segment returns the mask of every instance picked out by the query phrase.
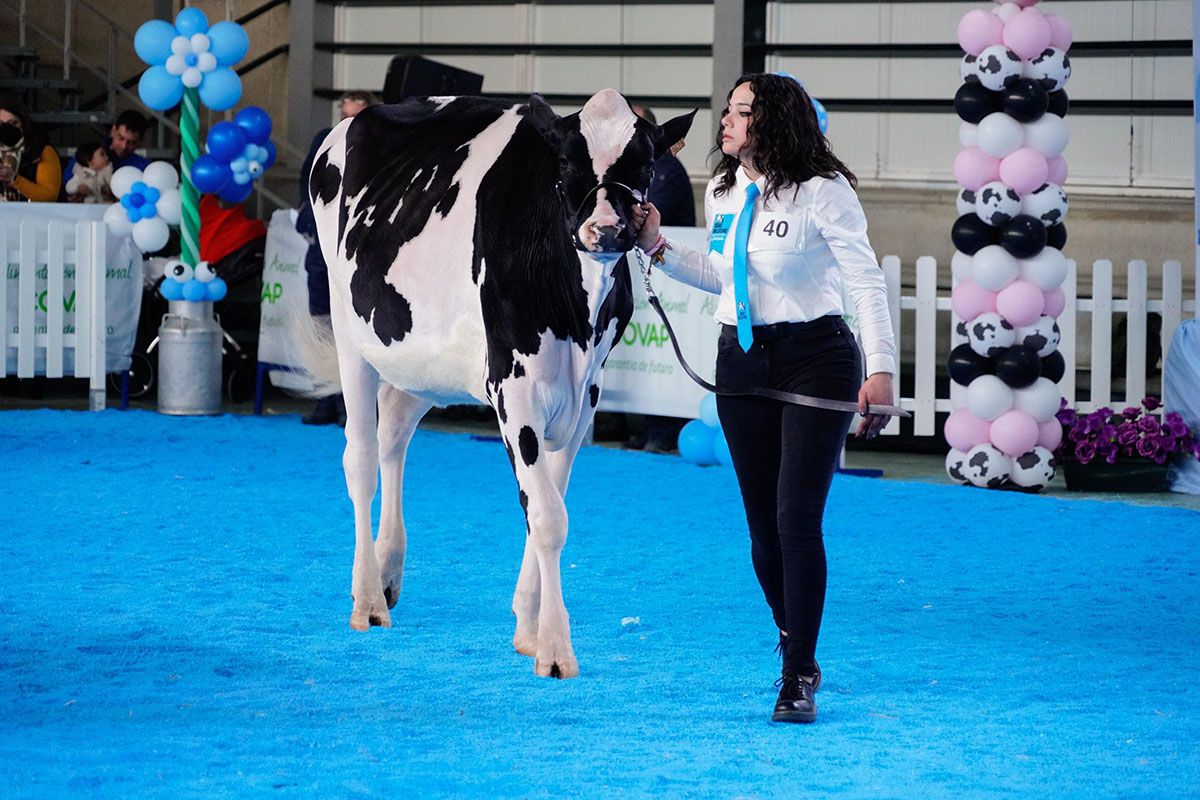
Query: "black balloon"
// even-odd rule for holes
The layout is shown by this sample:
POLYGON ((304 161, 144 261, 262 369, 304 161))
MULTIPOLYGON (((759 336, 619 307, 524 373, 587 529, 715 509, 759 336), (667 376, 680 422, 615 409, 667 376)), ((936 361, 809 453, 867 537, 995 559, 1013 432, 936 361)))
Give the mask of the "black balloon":
POLYGON ((968 343, 957 345, 950 353, 947 365, 949 374, 952 380, 963 386, 967 386, 976 378, 982 375, 993 374, 995 370, 995 365, 993 359, 982 356, 975 352, 968 343))
POLYGON ((1048 246, 1061 250, 1063 249, 1067 241, 1067 232, 1064 224, 1060 223, 1046 229, 1047 237, 1046 242, 1048 246))
POLYGON ((1064 358, 1057 349, 1047 356, 1041 359, 1041 377, 1045 377, 1055 383, 1059 382, 1065 373, 1066 368, 1064 358))
POLYGON ((1032 122, 1043 116, 1047 111, 1049 99, 1046 89, 1037 82, 1028 78, 1023 78, 1014 82, 1003 91, 1002 106, 1004 112, 1019 122, 1024 123, 1032 122))
POLYGON ((999 243, 999 229, 991 227, 976 214, 972 212, 961 216, 956 220, 952 229, 952 241, 957 249, 967 255, 973 255, 984 247, 999 243))
POLYGON ((1059 90, 1050 93, 1048 97, 1048 112, 1056 115, 1060 117, 1065 117, 1069 109, 1069 99, 1065 90, 1059 90))
POLYGON ((1034 383, 1041 374, 1041 361, 1033 348, 1023 345, 1013 345, 1006 349, 1001 355, 996 358, 995 367, 995 373, 1004 383, 1012 388, 1024 388, 1034 383))
POLYGON ((999 243, 1014 257, 1020 259, 1030 258, 1038 253, 1046 246, 1048 236, 1045 226, 1035 217, 1025 214, 1021 214, 1009 221, 1002 229, 999 243))
POLYGON ((954 102, 955 109, 960 118, 969 123, 977 124, 984 118, 990 114, 999 111, 1002 106, 1000 93, 989 90, 980 83, 976 82, 967 82, 962 85, 956 94, 954 102))

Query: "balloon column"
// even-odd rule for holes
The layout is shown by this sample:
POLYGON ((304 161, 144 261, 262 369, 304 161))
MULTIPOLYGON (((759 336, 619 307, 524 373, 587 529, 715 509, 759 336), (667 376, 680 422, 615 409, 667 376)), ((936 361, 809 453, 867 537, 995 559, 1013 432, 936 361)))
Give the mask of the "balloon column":
POLYGON ((181 224, 181 198, 178 174, 173 166, 165 162, 154 162, 144 170, 129 166, 119 168, 112 176, 111 189, 118 202, 107 209, 104 215, 105 224, 118 236, 131 235, 136 246, 143 252, 152 252, 165 246, 169 237, 169 226, 181 224))
POLYGON ((681 456, 684 460, 700 465, 731 464, 728 445, 717 415, 715 395, 709 393, 702 400, 699 408, 700 418, 686 423, 679 432, 677 446, 681 456))
POLYGON ((1072 41, 1071 26, 1058 14, 1042 14, 1035 0, 1018 0, 968 12, 958 24, 957 35, 965 54, 959 69, 964 82, 955 96, 962 148, 954 162, 954 175, 961 187, 952 237, 954 243, 952 309, 962 321, 957 332, 967 340, 953 349, 948 363, 953 409, 943 432, 951 448, 945 466, 951 479, 993 489, 1008 483, 1026 489, 1043 489, 1055 475, 1052 451, 1061 441, 1061 428, 1054 416, 1061 400, 1057 384, 1067 368, 1057 349, 1061 335, 1055 319, 1066 303, 1061 285, 1069 270, 1065 256, 1067 197, 1062 187, 1067 175, 1066 161, 1068 97, 1064 89, 1072 71, 1067 53, 1072 41))
POLYGON ((253 183, 275 162, 276 153, 274 145, 270 142, 271 120, 266 111, 255 105, 240 110, 232 122, 219 122, 209 130, 206 140, 206 153, 198 157, 193 166, 193 178, 196 188, 203 193, 215 193, 228 202, 242 202, 250 195, 253 183))

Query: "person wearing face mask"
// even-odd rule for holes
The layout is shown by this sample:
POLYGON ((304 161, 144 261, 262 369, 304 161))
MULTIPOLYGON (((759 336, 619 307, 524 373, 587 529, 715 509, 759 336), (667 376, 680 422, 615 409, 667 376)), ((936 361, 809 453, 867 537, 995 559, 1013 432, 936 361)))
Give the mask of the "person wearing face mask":
MULTIPOLYGON (((716 364, 716 385, 731 391, 762 388, 857 403, 861 413, 870 405, 892 405, 896 354, 884 277, 867 237, 867 223, 855 191, 856 176, 834 154, 820 130, 812 100, 797 80, 779 75, 757 74, 740 77, 728 97, 714 151, 720 159, 704 195, 709 244, 703 253, 663 239, 658 211, 649 203, 636 213, 640 245, 670 277, 720 296, 715 317, 722 324, 716 364), (862 381, 862 354, 843 316, 843 287, 854 303, 864 344, 867 379, 862 381)), ((814 655, 823 613, 827 577, 822 521, 827 494, 853 416, 849 412, 807 407, 766 399, 717 395, 717 406, 745 507, 754 569, 778 629, 783 668, 772 719, 779 722, 813 722, 817 714, 814 696, 822 677, 814 655)), ((857 434, 872 439, 889 419, 885 415, 865 413, 857 434)))
POLYGON ((58 199, 61 186, 61 164, 57 154, 41 133, 34 128, 28 110, 20 99, 12 95, 0 95, 0 201, 13 201, 52 202, 58 199))

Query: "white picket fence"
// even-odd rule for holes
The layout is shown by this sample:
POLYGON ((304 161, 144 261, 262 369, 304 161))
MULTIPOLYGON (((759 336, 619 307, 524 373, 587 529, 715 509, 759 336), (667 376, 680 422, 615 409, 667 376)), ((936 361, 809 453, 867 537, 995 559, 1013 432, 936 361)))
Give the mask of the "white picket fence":
MULTIPOLYGON (((1131 261, 1128 266, 1127 290, 1124 298, 1114 298, 1112 261, 1102 260, 1094 262, 1091 298, 1077 297, 1077 263, 1069 261, 1069 273, 1063 285, 1067 306, 1057 319, 1063 337, 1059 347, 1068 368, 1059 384, 1063 396, 1076 410, 1090 411, 1103 406, 1138 404, 1146 393, 1149 370, 1155 366, 1146 364, 1147 313, 1156 312, 1162 316, 1162 349, 1164 366, 1171 337, 1186 314, 1198 315, 1196 298, 1183 299, 1183 271, 1180 261, 1166 261, 1162 266, 1162 297, 1148 299, 1148 269, 1145 261, 1131 261), (1113 314, 1127 314, 1127 347, 1123 397, 1113 397, 1112 354, 1113 314), (1077 333, 1079 314, 1091 315, 1090 363, 1080 362, 1077 333), (1078 399, 1078 378, 1085 370, 1090 376, 1089 399, 1078 399)), ((939 294, 937 284, 938 264, 932 256, 919 257, 915 265, 915 295, 902 294, 906 268, 897 256, 885 256, 881 262, 887 282, 891 316, 900 353, 908 352, 909 339, 914 356, 912 366, 902 363, 901 370, 913 370, 913 397, 902 397, 899 403, 913 414, 913 434, 917 436, 938 436, 935 414, 954 410, 949 396, 938 396, 936 375, 944 370, 945 351, 937 346, 948 339, 950 348, 966 340, 955 330, 960 319, 952 312, 949 294, 939 294), (950 312, 950 323, 939 334, 938 311, 950 312), (908 329, 902 311, 914 311, 912 330, 908 329)), ((899 420, 893 419, 883 431, 886 435, 899 433, 899 420)))
POLYGON ((64 371, 65 354, 73 349, 71 376, 89 379, 89 407, 101 411, 105 405, 106 328, 105 295, 105 230, 102 221, 69 222, 58 220, 46 222, 27 220, 21 222, 18 229, 0 226, 0 261, 6 269, 0 284, 0 329, 3 333, 5 373, 28 379, 38 373, 50 378, 68 377, 64 371), (73 329, 63 330, 69 308, 73 314, 73 329), (9 366, 15 350, 15 370, 9 366), (67 280, 70 269, 74 274, 73 280, 67 280))

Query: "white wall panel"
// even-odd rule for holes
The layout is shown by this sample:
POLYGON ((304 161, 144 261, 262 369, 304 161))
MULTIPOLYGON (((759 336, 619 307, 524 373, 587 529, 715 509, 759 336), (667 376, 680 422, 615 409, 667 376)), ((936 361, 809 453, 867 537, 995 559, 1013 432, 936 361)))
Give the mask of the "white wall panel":
POLYGON ((878 160, 881 115, 876 113, 856 112, 831 112, 828 137, 835 154, 861 179, 874 179, 879 177, 878 160))
POLYGON ((591 57, 545 56, 534 59, 532 89, 544 93, 569 94, 591 94, 600 88, 622 86, 621 57, 591 57))
POLYGON ((393 42, 399 44, 419 43, 421 34, 421 19, 422 9, 418 7, 363 7, 352 6, 338 8, 339 20, 336 40, 340 42, 393 42))
POLYGON ((1184 39, 1189 38, 1193 23, 1192 12, 1192 3, 1188 0, 1155 0, 1154 7, 1154 27, 1152 35, 1159 39, 1184 39))
POLYGON ((662 58, 640 57, 626 57, 621 59, 623 80, 618 88, 627 95, 690 95, 707 96, 711 94, 712 75, 711 60, 707 58, 683 57, 662 58))
POLYGON ((894 58, 890 59, 885 72, 886 78, 886 96, 902 98, 937 99, 943 100, 953 98, 962 83, 959 73, 959 59, 955 57, 949 58, 894 58))
POLYGON ((621 29, 620 7, 615 5, 569 5, 565 6, 545 5, 533 5, 535 42, 551 44, 570 44, 620 43, 621 29))
POLYGON ((877 98, 881 96, 881 59, 866 59, 858 60, 843 58, 794 56, 787 55, 772 59, 767 68, 772 71, 787 71, 801 80, 810 94, 816 97, 863 98, 877 98))
POLYGON ((1131 117, 1126 115, 1085 116, 1068 115, 1070 142, 1064 154, 1069 166, 1067 189, 1074 183, 1093 185, 1128 186, 1131 166, 1131 117))
POLYGON ((1133 146, 1134 171, 1133 182, 1135 186, 1163 188, 1194 188, 1194 149, 1191 145, 1191 139, 1194 135, 1193 120, 1189 117, 1169 117, 1161 116, 1134 119, 1133 146))
POLYGON ((709 4, 695 5, 630 5, 624 7, 623 24, 623 42, 629 44, 711 44, 713 40, 713 6, 709 4))
POLYGON ((768 41, 777 44, 873 43, 883 41, 880 36, 881 7, 879 2, 834 4, 807 4, 773 3, 768 6, 768 41))
MULTIPOLYGON (((881 131, 880 178, 899 180, 952 180, 953 159, 961 148, 958 138, 959 119, 954 114, 938 115, 907 113, 890 113, 881 131)), ((835 122, 831 116, 830 128, 835 122)))
POLYGON ((976 8, 987 10, 994 5, 980 3, 966 4, 959 2, 938 2, 934 3, 888 3, 891 20, 886 40, 895 43, 918 44, 941 43, 957 43, 956 31, 959 20, 968 12, 976 8))
POLYGON ((498 44, 528 43, 526 5, 502 6, 439 6, 424 6, 422 14, 422 41, 443 44, 484 42, 498 44))
POLYGON ((1134 4, 1138 5, 1141 13, 1152 12, 1154 0, 1125 0, 1121 3, 1110 0, 1093 0, 1089 2, 1054 3, 1050 2, 1038 4, 1045 13, 1058 13, 1068 20, 1073 29, 1075 42, 1127 41, 1133 37, 1134 4))

